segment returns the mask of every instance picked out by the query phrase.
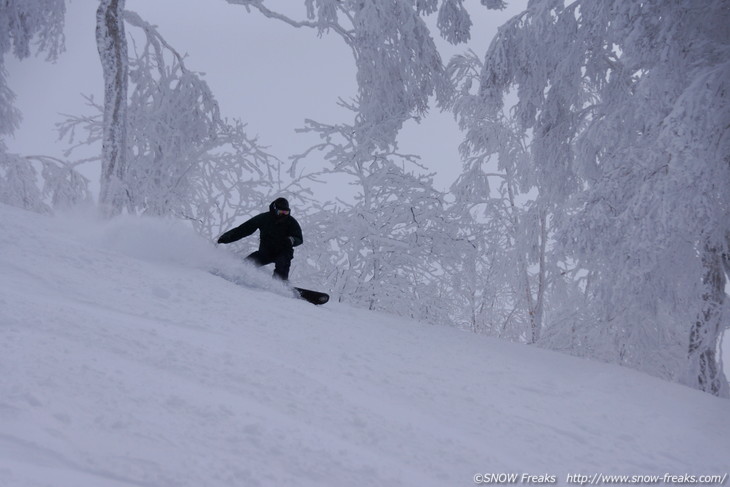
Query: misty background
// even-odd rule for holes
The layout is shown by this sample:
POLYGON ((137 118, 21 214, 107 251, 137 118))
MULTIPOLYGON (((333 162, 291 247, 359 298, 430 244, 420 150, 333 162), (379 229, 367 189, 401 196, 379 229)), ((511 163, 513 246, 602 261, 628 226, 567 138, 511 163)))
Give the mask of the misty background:
MULTIPOLYGON (((160 32, 179 53, 187 55, 186 63, 189 69, 202 73, 220 105, 223 116, 241 119, 269 152, 286 162, 288 157, 309 147, 314 137, 296 133, 306 118, 334 123, 351 115, 336 105, 339 98, 348 100, 356 94, 355 66, 350 49, 333 34, 320 36, 312 29, 296 29, 224 1, 170 0, 127 0, 126 7, 159 28, 160 32)), ((63 118, 60 114, 79 114, 87 110, 81 94, 93 95, 96 101, 103 101, 103 80, 95 36, 97 2, 93 0, 75 0, 68 2, 65 28, 66 50, 55 63, 46 62, 42 53, 20 61, 13 56, 7 56, 8 83, 17 96, 16 105, 24 115, 21 127, 5 140, 9 151, 31 155, 42 154, 62 158, 68 144, 59 140, 55 124, 63 118)), ((420 124, 409 121, 398 136, 401 151, 419 155, 423 164, 435 174, 434 184, 438 190, 446 191, 462 171, 458 146, 464 140, 452 114, 441 112, 434 104, 420 124)), ((505 10, 472 9, 471 41, 455 46, 435 36, 444 64, 453 55, 472 49, 479 54, 486 51, 499 26, 526 8, 527 0, 509 1, 505 10)), ((314 186, 322 198, 347 198, 351 192, 345 185, 314 186)), ((305 17, 304 5, 298 2, 283 2, 279 8, 295 17, 305 17)), ((99 167, 94 162, 80 169, 90 177, 92 188, 98 191, 99 167)), ((425 20, 435 33, 435 18, 433 14, 425 20)), ((91 156, 99 153, 100 147, 95 150, 84 148, 91 156)))

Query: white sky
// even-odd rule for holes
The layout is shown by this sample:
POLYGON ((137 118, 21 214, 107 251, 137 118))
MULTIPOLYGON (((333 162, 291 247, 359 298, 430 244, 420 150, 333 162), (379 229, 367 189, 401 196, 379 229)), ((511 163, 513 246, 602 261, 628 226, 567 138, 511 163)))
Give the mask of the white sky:
MULTIPOLYGON (((240 119, 247 124, 249 134, 257 134, 261 143, 282 160, 309 147, 314 139, 294 132, 308 118, 323 122, 343 122, 351 120, 351 114, 335 106, 338 98, 350 99, 356 92, 354 60, 348 47, 333 34, 319 38, 312 29, 297 29, 220 0, 127 0, 126 8, 140 14, 143 19, 158 26, 160 32, 179 52, 188 54, 186 62, 189 69, 203 73, 219 103, 223 116, 240 119)), ((103 82, 95 41, 95 14, 98 4, 97 0, 70 0, 66 20, 66 51, 55 64, 46 63, 43 56, 20 61, 6 57, 10 88, 17 94, 16 106, 23 112, 24 121, 13 137, 7 138, 6 143, 10 151, 25 155, 43 154, 60 157, 67 144, 56 142, 55 124, 61 120, 60 113, 77 114, 89 113, 80 94, 93 94, 96 100, 103 101, 103 82)), ((406 126, 399 140, 401 151, 420 155, 424 164, 436 174, 437 189, 445 190, 459 174, 461 166, 457 149, 461 136, 452 117, 434 110, 420 125, 413 123, 406 126)), ((509 7, 503 11, 488 10, 477 0, 465 0, 475 25, 469 45, 455 47, 439 41, 445 63, 452 55, 470 48, 482 57, 499 26, 526 7, 527 0, 508 0, 509 7)), ((300 18, 304 17, 304 1, 287 3, 301 11, 300 18)), ((436 24, 434 15, 429 18, 429 24, 436 24)))

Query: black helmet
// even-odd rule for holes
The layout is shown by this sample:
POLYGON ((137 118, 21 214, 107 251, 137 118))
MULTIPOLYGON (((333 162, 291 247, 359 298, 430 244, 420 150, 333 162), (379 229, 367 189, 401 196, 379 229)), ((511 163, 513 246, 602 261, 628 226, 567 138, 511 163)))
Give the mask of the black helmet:
POLYGON ((271 203, 270 208, 271 212, 278 216, 283 215, 288 215, 290 211, 289 203, 285 198, 279 197, 271 203))

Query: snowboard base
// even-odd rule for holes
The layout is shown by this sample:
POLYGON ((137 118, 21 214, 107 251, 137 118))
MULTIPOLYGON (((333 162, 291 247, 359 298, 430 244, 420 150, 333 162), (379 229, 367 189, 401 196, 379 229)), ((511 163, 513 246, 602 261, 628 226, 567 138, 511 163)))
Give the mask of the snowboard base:
POLYGON ((329 301, 329 295, 325 293, 296 287, 294 287, 295 292, 297 293, 299 297, 313 304, 318 305, 323 305, 329 301))

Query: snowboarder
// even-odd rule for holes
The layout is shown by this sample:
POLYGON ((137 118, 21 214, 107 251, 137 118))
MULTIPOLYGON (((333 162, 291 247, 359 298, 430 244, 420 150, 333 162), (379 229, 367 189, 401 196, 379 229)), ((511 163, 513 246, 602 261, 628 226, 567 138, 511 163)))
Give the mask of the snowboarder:
POLYGON ((294 253, 293 248, 303 243, 301 227, 291 213, 288 201, 280 196, 270 204, 268 212, 257 215, 237 227, 222 234, 218 239, 218 243, 228 244, 251 235, 258 229, 260 233, 259 249, 247 256, 246 260, 253 262, 258 267, 270 264, 275 264, 273 276, 287 282, 294 253))

